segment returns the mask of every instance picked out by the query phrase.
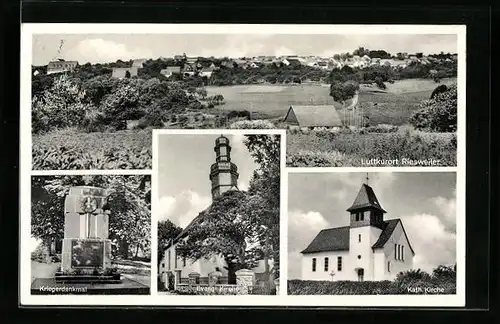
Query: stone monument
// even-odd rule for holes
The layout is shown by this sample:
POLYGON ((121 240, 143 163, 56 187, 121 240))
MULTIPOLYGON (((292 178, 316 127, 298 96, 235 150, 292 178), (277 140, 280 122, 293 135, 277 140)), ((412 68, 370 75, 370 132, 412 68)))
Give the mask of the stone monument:
POLYGON ((62 244, 61 269, 56 273, 55 280, 59 282, 87 282, 120 283, 120 275, 111 265, 111 242, 108 236, 110 211, 107 207, 107 189, 89 186, 78 186, 71 188, 65 199, 64 222, 64 238, 62 244))

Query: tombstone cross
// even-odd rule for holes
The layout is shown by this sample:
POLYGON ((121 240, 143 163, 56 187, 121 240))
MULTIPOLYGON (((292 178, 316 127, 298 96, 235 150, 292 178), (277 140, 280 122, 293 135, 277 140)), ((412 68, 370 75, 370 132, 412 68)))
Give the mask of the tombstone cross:
POLYGON ((333 280, 333 276, 334 278, 335 274, 333 271, 330 273, 331 278, 332 276, 332 282, 333 280))

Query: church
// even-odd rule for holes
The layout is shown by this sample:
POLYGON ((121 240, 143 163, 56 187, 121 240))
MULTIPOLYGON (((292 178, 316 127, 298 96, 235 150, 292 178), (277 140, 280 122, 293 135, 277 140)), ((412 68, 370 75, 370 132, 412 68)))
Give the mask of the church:
MULTIPOLYGON (((179 242, 187 239, 189 229, 202 220, 202 214, 198 214, 184 229, 179 235, 172 240, 164 249, 163 257, 160 263, 159 272, 161 280, 168 289, 174 289, 176 283, 188 283, 188 275, 193 272, 200 273, 200 284, 207 283, 209 274, 216 272, 220 272, 219 282, 228 284, 228 273, 225 268, 226 264, 223 258, 219 256, 214 256, 209 259, 202 258, 195 261, 189 260, 177 256, 176 249, 179 242)), ((210 166, 209 179, 211 183, 211 188, 212 200, 227 191, 232 190, 239 190, 237 183, 239 178, 238 167, 231 160, 231 147, 229 139, 222 135, 215 140, 214 152, 215 150, 215 162, 210 166)), ((265 266, 262 259, 256 268, 250 269, 255 272, 255 277, 258 282, 263 275, 265 266)), ((270 268, 272 268, 273 260, 269 260, 270 268)))
POLYGON ((399 272, 412 269, 415 252, 412 247, 402 222, 400 218, 384 219, 386 212, 380 204, 372 188, 367 183, 362 185, 352 205, 347 210, 351 223, 347 226, 325 229, 321 230, 312 241, 302 252, 302 280, 349 281, 372 281, 393 280, 399 272))

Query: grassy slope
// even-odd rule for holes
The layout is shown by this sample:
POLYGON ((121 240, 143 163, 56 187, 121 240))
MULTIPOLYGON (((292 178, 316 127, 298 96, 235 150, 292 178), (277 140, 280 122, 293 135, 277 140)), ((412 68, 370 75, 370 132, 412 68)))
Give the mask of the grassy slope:
MULTIPOLYGON (((329 95, 329 86, 309 84, 307 85, 298 85, 284 86, 270 85, 266 87, 249 85, 245 86, 215 87, 207 87, 208 95, 220 94, 224 96, 226 104, 220 107, 226 110, 247 110, 257 113, 260 117, 271 118, 283 117, 290 105, 332 105, 332 99, 329 95), (282 91, 275 91, 277 87, 282 91)), ((398 125, 406 124, 408 118, 422 100, 428 99, 433 91, 438 85, 431 80, 414 79, 397 81, 393 84, 388 84, 388 90, 383 92, 374 88, 362 86, 360 93, 359 103, 364 107, 366 113, 370 118, 370 124, 374 125, 382 123, 398 125)), ((455 79, 447 79, 440 82, 444 84, 451 84, 455 79)), ((339 110, 340 115, 344 113, 339 110)))

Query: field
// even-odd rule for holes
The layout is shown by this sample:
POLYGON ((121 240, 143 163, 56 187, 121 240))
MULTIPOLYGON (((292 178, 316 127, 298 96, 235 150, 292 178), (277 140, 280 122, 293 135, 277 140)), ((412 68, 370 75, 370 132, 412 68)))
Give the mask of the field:
POLYGON ((298 167, 314 166, 319 167, 362 166, 425 166, 428 162, 435 164, 430 166, 456 166, 456 133, 430 133, 417 131, 408 126, 398 127, 375 127, 352 131, 347 129, 335 132, 326 130, 313 131, 287 130, 287 166, 298 167), (374 165, 366 165, 370 159, 379 159, 380 164, 374 165), (407 164, 404 159, 424 164, 407 164))
POLYGON ((46 134, 33 136, 32 147, 32 169, 37 170, 61 170, 106 169, 150 169, 152 164, 152 130, 135 130, 106 133, 82 133, 70 129, 52 132, 46 134))
MULTIPOLYGON (((255 114, 254 118, 271 119, 284 117, 288 108, 292 105, 331 105, 333 101, 329 94, 329 85, 313 84, 304 84, 300 85, 244 85, 220 87, 206 87, 208 95, 222 94, 226 103, 219 109, 230 110, 247 110, 255 114)), ((407 123, 409 117, 422 100, 429 99, 432 92, 439 84, 431 80, 417 79, 395 81, 393 84, 387 84, 387 90, 383 91, 373 87, 362 86, 359 95, 359 102, 365 110, 366 115, 370 118, 370 125, 385 124, 401 125, 407 123)), ((452 84, 456 79, 443 79, 440 84, 452 84)), ((339 111, 342 117, 343 112, 339 111)))

